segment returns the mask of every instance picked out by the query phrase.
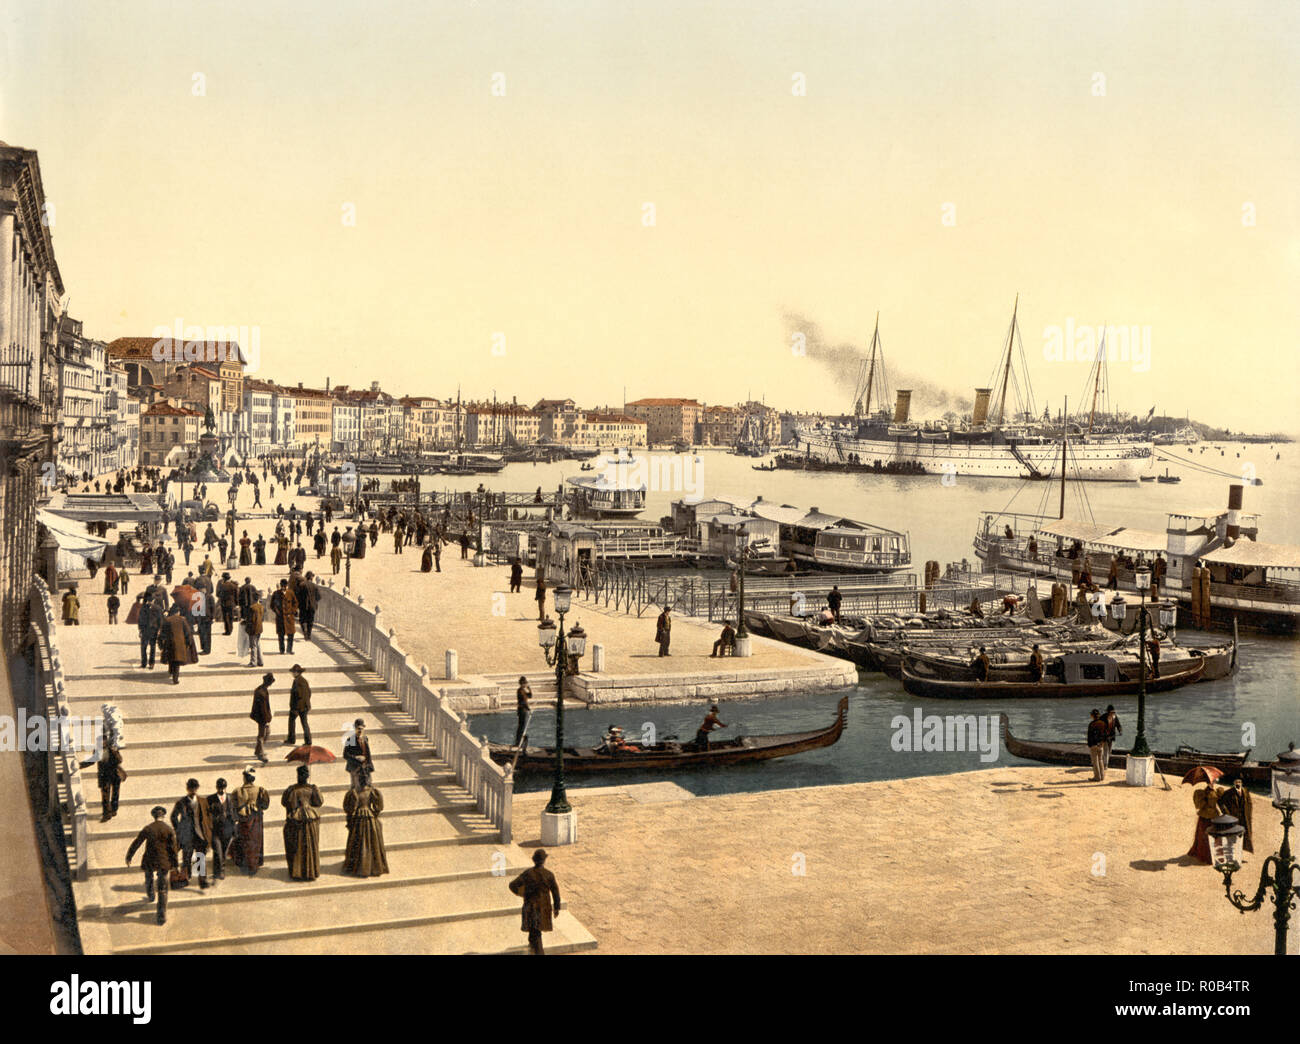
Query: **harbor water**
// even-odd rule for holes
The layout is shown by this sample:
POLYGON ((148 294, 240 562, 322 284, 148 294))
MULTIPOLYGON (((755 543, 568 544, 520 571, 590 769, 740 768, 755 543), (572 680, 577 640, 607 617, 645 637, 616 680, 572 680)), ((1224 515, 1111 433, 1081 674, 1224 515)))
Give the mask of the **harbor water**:
MULTIPOLYGON (((812 508, 908 532, 917 573, 926 561, 974 561, 971 541, 982 510, 1058 514, 1060 484, 960 477, 863 475, 752 470, 759 461, 712 449, 690 454, 690 468, 653 467, 644 520, 658 521, 682 495, 725 496, 812 508), (678 488, 656 488, 659 471, 685 476, 678 488)), ((673 774, 677 783, 698 794, 858 782, 972 770, 999 764, 1024 764, 998 747, 994 761, 979 751, 906 750, 895 721, 915 715, 977 715, 993 721, 1004 711, 1017 737, 1083 742, 1090 708, 1086 700, 953 701, 916 699, 904 693, 900 683, 878 674, 863 674, 851 695, 848 730, 835 746, 767 763, 673 774)), ((1258 514, 1261 541, 1300 545, 1300 445, 1227 443, 1161 447, 1149 473, 1179 475, 1181 483, 1067 483, 1065 516, 1162 532, 1170 511, 1217 511, 1227 506, 1228 486, 1246 476, 1263 480, 1245 488, 1243 514, 1258 514)), ((1238 671, 1231 677, 1152 696, 1147 702, 1147 737, 1153 749, 1170 750, 1184 743, 1205 750, 1240 750, 1250 746, 1265 761, 1300 738, 1300 698, 1297 694, 1300 640, 1243 634, 1238 671)), ((788 697, 723 703, 721 737, 814 730, 831 724, 840 694, 808 693, 788 697)), ((657 737, 692 738, 707 707, 649 704, 614 709, 576 710, 565 714, 568 745, 596 744, 611 723, 636 740, 650 722, 657 737)), ((579 468, 572 461, 549 464, 511 464, 497 476, 424 476, 422 489, 474 490, 480 482, 494 490, 552 489, 579 468)), ((513 739, 514 714, 475 715, 471 731, 502 743, 513 739)), ((1124 731, 1116 746, 1127 746, 1136 728, 1136 697, 1114 700, 1124 731)), ((539 708, 530 730, 536 743, 548 744, 554 729, 553 713, 539 708)), ((578 785, 647 781, 622 775, 569 780, 578 785)), ((549 778, 518 780, 520 791, 549 787, 549 778)), ((592 620, 583 624, 598 639, 592 620)))

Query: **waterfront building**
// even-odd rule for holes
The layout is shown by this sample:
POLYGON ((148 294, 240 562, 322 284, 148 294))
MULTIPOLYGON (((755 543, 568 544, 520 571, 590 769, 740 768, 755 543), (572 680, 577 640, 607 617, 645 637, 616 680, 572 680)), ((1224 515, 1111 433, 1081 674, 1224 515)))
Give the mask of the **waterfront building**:
POLYGON ((300 381, 296 387, 286 389, 294 403, 294 438, 284 445, 309 450, 317 448, 328 450, 333 442, 333 398, 327 391, 305 388, 300 381))
POLYGON ((696 399, 678 398, 644 398, 626 404, 625 411, 628 415, 647 421, 647 443, 652 444, 681 442, 692 444, 698 441, 705 408, 696 399))
POLYGON ((611 449, 621 447, 645 448, 648 444, 646 420, 617 412, 597 411, 577 411, 574 416, 575 420, 572 432, 565 444, 581 448, 611 449))
POLYGON ((104 372, 104 408, 110 429, 109 459, 105 461, 104 471, 112 472, 122 469, 135 467, 138 463, 140 411, 139 400, 128 393, 128 377, 124 366, 118 362, 109 361, 104 372))
POLYGON ((247 377, 243 386, 243 411, 247 418, 249 438, 247 453, 256 457, 271 452, 274 445, 274 403, 276 396, 276 387, 268 382, 247 377))
MULTIPOLYGON (((36 564, 38 547, 36 513, 38 501, 49 497, 55 470, 59 396, 58 373, 58 335, 65 291, 55 257, 48 223, 44 220, 46 206, 37 152, 0 143, 0 519, 0 617, 4 622, 3 644, 10 653, 15 650, 22 634, 24 610, 36 564)), ((46 576, 52 587, 57 578, 46 576)))
POLYGON ((187 456, 192 451, 197 453, 199 439, 205 414, 173 399, 154 402, 141 415, 140 465, 148 467, 164 466, 172 452, 179 447, 182 453, 187 456))
POLYGON ((701 424, 701 440, 704 445, 719 446, 734 446, 739 433, 742 415, 739 409, 729 406, 715 405, 705 407, 701 424))
POLYGON ((333 453, 355 454, 361 449, 362 415, 362 405, 347 395, 336 393, 331 398, 332 415, 331 420, 331 436, 329 448, 333 453))
POLYGON ((541 418, 537 413, 512 401, 507 403, 469 404, 465 406, 465 432, 464 445, 469 446, 494 447, 509 443, 524 445, 536 443, 539 438, 541 418))
POLYGON ((105 402, 106 360, 105 343, 83 336, 82 322, 63 316, 59 330, 58 375, 60 410, 60 435, 58 453, 59 472, 80 483, 83 475, 96 476, 108 469, 114 441, 105 402))

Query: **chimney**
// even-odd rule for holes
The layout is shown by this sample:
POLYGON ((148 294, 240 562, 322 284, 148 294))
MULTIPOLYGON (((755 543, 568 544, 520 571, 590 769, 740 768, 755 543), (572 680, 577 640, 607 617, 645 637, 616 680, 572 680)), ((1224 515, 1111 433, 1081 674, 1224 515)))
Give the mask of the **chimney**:
POLYGON ((1239 515, 1243 500, 1243 486, 1239 484, 1234 484, 1229 486, 1229 495, 1227 521, 1226 538, 1235 542, 1240 536, 1239 515))
POLYGON ((894 423, 905 423, 909 420, 911 391, 899 389, 897 393, 896 405, 893 419, 894 423))
POLYGON ((975 399, 972 416, 972 427, 983 427, 987 420, 991 389, 978 387, 975 391, 975 399))
POLYGON ((330 389, 330 379, 327 375, 325 385, 325 391, 328 393, 330 389))

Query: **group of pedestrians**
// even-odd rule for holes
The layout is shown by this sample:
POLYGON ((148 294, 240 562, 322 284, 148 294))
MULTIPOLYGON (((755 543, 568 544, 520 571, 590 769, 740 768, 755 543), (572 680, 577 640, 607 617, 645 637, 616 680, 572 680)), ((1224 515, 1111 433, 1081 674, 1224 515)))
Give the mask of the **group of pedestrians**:
POLYGON ((1090 713, 1090 720, 1087 731, 1087 744, 1089 748, 1094 776, 1094 781, 1104 782, 1110 761, 1112 749, 1116 736, 1122 732, 1122 726, 1113 705, 1108 705, 1104 713, 1094 708, 1090 713))
MULTIPOLYGON (((161 804, 151 810, 152 821, 139 832, 125 853, 127 866, 141 847, 147 901, 157 903, 156 921, 165 925, 169 892, 173 886, 186 886, 196 876, 200 890, 206 890, 224 878, 227 865, 233 864, 252 877, 264 864, 264 815, 270 806, 270 793, 256 781, 256 770, 250 767, 242 773, 242 785, 230 794, 225 779, 217 779, 215 792, 201 797, 199 779, 188 779, 185 795, 176 801, 169 816, 161 804)), ((389 873, 380 819, 383 808, 383 795, 372 784, 373 764, 357 772, 343 802, 347 833, 343 873, 365 877, 389 873)), ((315 881, 320 875, 320 810, 325 802, 306 765, 297 768, 297 781, 282 792, 284 852, 290 880, 315 881)))

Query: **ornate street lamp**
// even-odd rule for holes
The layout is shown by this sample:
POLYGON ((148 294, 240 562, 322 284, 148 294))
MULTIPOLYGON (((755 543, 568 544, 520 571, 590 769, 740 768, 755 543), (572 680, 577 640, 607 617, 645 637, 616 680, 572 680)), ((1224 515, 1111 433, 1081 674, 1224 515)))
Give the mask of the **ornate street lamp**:
POLYGON ((736 531, 740 540, 738 559, 738 580, 737 619, 736 640, 748 639, 749 633, 746 627, 745 616, 745 567, 749 550, 746 524, 741 524, 736 531))
POLYGON ((1292 856, 1289 837, 1295 814, 1300 807, 1300 752, 1291 744, 1289 750, 1279 755, 1272 767, 1272 804, 1282 812, 1283 835, 1279 852, 1264 859, 1257 893, 1248 901, 1242 891, 1232 889, 1232 875, 1240 869, 1241 844, 1245 829, 1231 816, 1216 817, 1208 830, 1214 867, 1223 875, 1226 897, 1242 913, 1257 910, 1262 906, 1266 892, 1271 888, 1273 892, 1275 935, 1274 955, 1285 955, 1289 916, 1300 894, 1300 864, 1292 856))
POLYGON ((1150 583, 1151 573, 1149 569, 1143 566, 1135 571, 1135 581, 1140 593, 1139 624, 1139 692, 1137 729, 1131 753, 1132 757, 1149 757, 1150 752, 1145 733, 1146 650, 1145 646, 1146 620, 1145 600, 1150 583))
MULTIPOLYGON (((587 635, 578 624, 566 635, 564 628, 564 619, 571 606, 572 588, 562 584, 553 591, 554 609, 559 619, 559 627, 549 618, 538 626, 539 644, 542 648, 547 665, 556 667, 556 727, 554 772, 552 795, 544 811, 545 815, 571 815, 573 811, 567 799, 564 775, 564 704, 565 682, 570 657, 579 658, 585 653, 587 635)), ((550 840, 544 838, 544 843, 558 843, 550 840)))

